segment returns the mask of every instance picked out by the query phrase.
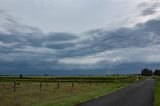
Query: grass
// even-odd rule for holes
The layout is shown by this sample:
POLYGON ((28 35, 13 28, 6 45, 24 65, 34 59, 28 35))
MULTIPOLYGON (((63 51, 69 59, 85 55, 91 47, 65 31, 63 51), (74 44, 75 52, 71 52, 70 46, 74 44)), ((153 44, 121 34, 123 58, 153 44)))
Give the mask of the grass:
POLYGON ((81 94, 69 97, 56 100, 53 100, 40 103, 33 105, 31 106, 72 106, 76 104, 84 102, 92 99, 97 98, 101 96, 105 95, 120 89, 127 86, 128 84, 125 83, 121 84, 111 83, 113 84, 109 84, 100 89, 92 91, 86 93, 86 92, 81 94))
POLYGON ((154 102, 154 106, 160 106, 160 80, 157 80, 155 90, 155 95, 154 102))
POLYGON ((74 85, 73 89, 71 83, 60 83, 60 88, 58 89, 56 83, 43 83, 43 85, 41 91, 40 91, 39 87, 39 83, 18 83, 18 85, 16 85, 16 92, 13 92, 13 83, 9 82, 1 82, 0 85, 0 104, 3 104, 3 106, 29 106, 34 104, 38 106, 50 106, 48 105, 55 106, 70 106, 70 105, 85 101, 95 97, 103 95, 121 88, 122 87, 126 86, 128 83, 118 83, 120 84, 114 83, 98 83, 92 84, 90 87, 90 84, 84 83, 83 85, 78 83, 74 83, 74 85))
POLYGON ((56 76, 34 76, 36 77, 28 76, 24 76, 23 78, 19 78, 19 76, 9 76, 11 77, 5 76, 1 76, 0 78, 0 82, 10 82, 14 80, 21 82, 38 82, 42 81, 47 82, 58 82, 56 81, 63 82, 73 82, 71 81, 78 82, 88 82, 92 81, 93 82, 108 82, 123 81, 131 81, 136 78, 133 76, 70 76, 66 77, 60 76, 54 77, 56 76))
POLYGON ((17 77, 12 78, 10 77, 6 78, 0 77, 0 104, 2 104, 2 106, 71 106, 75 104, 83 102, 110 93, 122 88, 135 81, 135 79, 136 78, 123 76, 117 77, 111 76, 113 77, 46 77, 48 78, 40 77, 29 77, 21 79, 17 77), (13 83, 16 78, 16 92, 13 92, 13 87, 14 89, 13 83), (43 82, 42 87, 41 91, 40 89, 40 84, 41 80, 43 82), (58 81, 60 83, 60 87, 59 89, 57 85, 58 81), (72 86, 73 80, 74 81, 73 88, 72 86))

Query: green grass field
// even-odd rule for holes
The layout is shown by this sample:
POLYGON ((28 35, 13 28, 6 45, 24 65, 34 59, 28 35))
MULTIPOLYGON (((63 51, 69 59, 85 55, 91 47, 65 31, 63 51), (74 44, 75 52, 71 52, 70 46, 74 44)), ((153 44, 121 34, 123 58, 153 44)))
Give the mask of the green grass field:
POLYGON ((155 90, 154 94, 155 94, 154 102, 154 106, 160 106, 160 80, 159 78, 156 82, 155 90))
POLYGON ((7 82, 16 81, 14 80, 21 82, 41 82, 39 81, 48 82, 122 82, 122 81, 126 82, 135 80, 135 77, 131 76, 76 76, 66 77, 60 76, 62 77, 58 76, 60 77, 46 76, 47 77, 41 76, 43 77, 39 76, 32 77, 30 76, 25 76, 22 78, 17 77, 19 76, 11 77, 13 76, 7 77, 9 76, 2 76, 4 77, 0 77, 0 82, 7 82))
POLYGON ((103 86, 102 86, 98 89, 91 90, 91 89, 87 92, 82 92, 80 93, 79 91, 79 94, 71 96, 64 98, 63 98, 56 100, 52 100, 44 102, 38 103, 32 106, 72 106, 76 104, 84 102, 88 100, 96 98, 100 96, 105 95, 109 93, 113 92, 117 90, 127 86, 129 84, 125 83, 118 84, 116 83, 109 83, 111 84, 107 84, 103 86))
POLYGON ((3 106, 72 106, 79 103, 110 93, 125 87, 131 83, 135 82, 135 77, 125 76, 107 76, 103 77, 25 77, 21 78, 17 77, 0 77, 0 104, 3 104, 3 106), (15 86, 15 93, 14 90, 14 84, 15 86), (16 81, 15 85, 14 81, 16 81))

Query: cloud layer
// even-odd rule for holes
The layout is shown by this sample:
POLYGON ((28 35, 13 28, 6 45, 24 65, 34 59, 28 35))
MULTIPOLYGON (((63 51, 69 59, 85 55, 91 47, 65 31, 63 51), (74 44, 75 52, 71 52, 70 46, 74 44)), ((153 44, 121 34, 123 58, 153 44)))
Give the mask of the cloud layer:
MULTIPOLYGON (((120 27, 112 30, 100 29, 92 30, 79 34, 60 32, 45 33, 37 28, 22 24, 16 21, 13 17, 9 15, 4 11, 0 10, 0 69, 1 67, 0 73, 3 74, 42 74, 46 73, 54 75, 80 75, 84 74, 93 75, 103 75, 109 73, 134 73, 139 72, 140 69, 146 67, 157 68, 159 67, 160 59, 160 13, 159 15, 160 8, 159 1, 156 0, 151 2, 149 1, 143 2, 136 7, 141 10, 140 14, 135 18, 133 26, 120 27), (143 18, 146 21, 139 21, 143 18)), ((128 22, 132 22, 129 19, 128 22)))

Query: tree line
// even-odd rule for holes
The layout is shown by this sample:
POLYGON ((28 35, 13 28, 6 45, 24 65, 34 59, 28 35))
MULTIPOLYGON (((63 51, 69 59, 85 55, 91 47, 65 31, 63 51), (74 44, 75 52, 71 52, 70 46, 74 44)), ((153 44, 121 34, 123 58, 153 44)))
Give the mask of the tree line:
POLYGON ((146 68, 145 68, 141 71, 141 75, 144 76, 152 76, 152 75, 156 76, 160 76, 160 69, 153 70, 146 68))

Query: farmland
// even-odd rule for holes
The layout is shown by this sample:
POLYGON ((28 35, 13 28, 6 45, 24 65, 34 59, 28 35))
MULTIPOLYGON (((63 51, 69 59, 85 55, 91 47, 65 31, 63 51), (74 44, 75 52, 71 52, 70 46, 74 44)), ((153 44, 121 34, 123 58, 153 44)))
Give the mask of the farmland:
POLYGON ((77 77, 54 77, 50 76, 44 77, 37 76, 33 77, 21 77, 23 78, 17 77, 8 77, 2 76, 4 77, 0 77, 0 104, 3 104, 3 106, 71 106, 97 97, 110 93, 127 86, 129 84, 135 82, 136 78, 137 77, 131 76, 104 76, 98 77, 90 76, 92 77, 87 76, 77 77))

